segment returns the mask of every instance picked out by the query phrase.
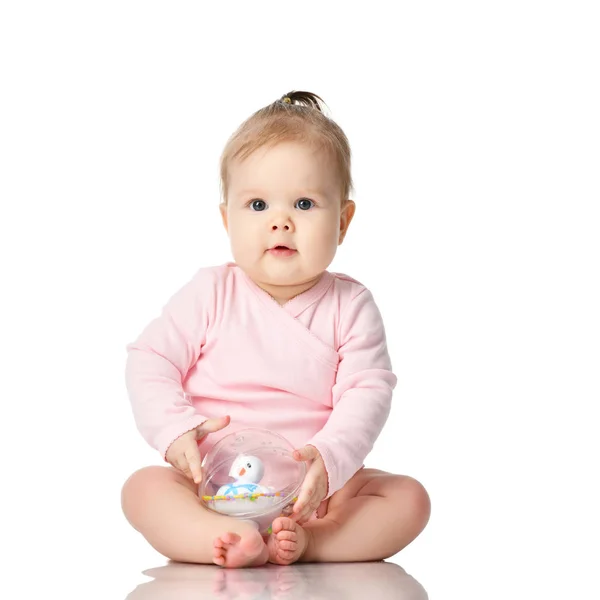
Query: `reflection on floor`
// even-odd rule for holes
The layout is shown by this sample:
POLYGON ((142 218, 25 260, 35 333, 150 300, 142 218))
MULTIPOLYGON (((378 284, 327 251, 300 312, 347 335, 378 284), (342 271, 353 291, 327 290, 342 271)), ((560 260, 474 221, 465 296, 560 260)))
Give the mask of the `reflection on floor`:
POLYGON ((202 599, 229 600, 265 600, 269 599, 304 600, 367 600, 427 600, 428 596, 423 587, 399 566, 389 562, 309 564, 296 564, 289 566, 267 565, 263 567, 247 569, 225 569, 209 565, 196 565, 171 562, 164 566, 143 571, 145 575, 154 579, 139 585, 127 596, 127 600, 198 600, 202 599))

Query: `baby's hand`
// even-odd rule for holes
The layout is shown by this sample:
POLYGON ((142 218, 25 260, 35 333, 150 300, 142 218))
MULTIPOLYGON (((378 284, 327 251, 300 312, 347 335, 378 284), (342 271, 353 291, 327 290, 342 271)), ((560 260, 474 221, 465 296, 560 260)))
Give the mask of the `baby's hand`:
POLYGON ((295 450, 293 455, 295 460, 304 461, 312 461, 301 488, 298 499, 293 508, 292 519, 301 524, 307 521, 315 510, 319 507, 323 499, 327 496, 328 488, 328 475, 322 458, 318 450, 313 445, 308 445, 299 450, 295 450))
POLYGON ((224 428, 230 423, 230 416, 215 418, 209 419, 194 429, 187 432, 182 435, 173 442, 166 453, 166 460, 174 467, 182 472, 190 479, 198 484, 202 481, 201 462, 201 457, 197 442, 209 433, 215 432, 224 428))

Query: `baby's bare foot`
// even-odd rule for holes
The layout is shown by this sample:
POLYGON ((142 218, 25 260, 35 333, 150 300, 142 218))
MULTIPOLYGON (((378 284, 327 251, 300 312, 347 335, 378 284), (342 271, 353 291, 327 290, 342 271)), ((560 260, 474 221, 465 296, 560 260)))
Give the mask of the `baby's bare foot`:
POLYGON ((213 562, 220 566, 231 568, 251 567, 264 565, 267 561, 269 557, 269 552, 259 532, 251 530, 240 535, 232 532, 228 532, 218 537, 214 541, 213 554, 213 562))
POLYGON ((272 528, 272 533, 268 540, 269 562, 284 565, 289 565, 299 560, 306 550, 308 544, 309 538, 308 532, 301 526, 290 518, 286 517, 279 517, 273 521, 272 528))

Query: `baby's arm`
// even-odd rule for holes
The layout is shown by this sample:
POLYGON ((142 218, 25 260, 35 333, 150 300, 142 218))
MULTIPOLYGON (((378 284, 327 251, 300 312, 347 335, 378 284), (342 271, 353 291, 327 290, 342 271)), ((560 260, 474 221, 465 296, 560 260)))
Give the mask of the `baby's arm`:
POLYGON ((341 488, 361 466, 371 450, 389 415, 392 395, 397 379, 392 370, 381 316, 370 291, 364 287, 345 310, 340 327, 340 360, 335 384, 332 391, 333 408, 325 427, 306 443, 313 445, 319 450, 328 473, 329 483, 328 497, 341 488))
POLYGON ((215 288, 214 276, 208 269, 201 269, 194 278, 175 294, 164 307, 161 315, 148 324, 136 341, 127 346, 126 382, 136 424, 143 438, 164 457, 171 443, 184 433, 193 429, 207 420, 207 416, 199 415, 184 394, 182 383, 189 370, 199 358, 209 323, 209 309, 215 288))

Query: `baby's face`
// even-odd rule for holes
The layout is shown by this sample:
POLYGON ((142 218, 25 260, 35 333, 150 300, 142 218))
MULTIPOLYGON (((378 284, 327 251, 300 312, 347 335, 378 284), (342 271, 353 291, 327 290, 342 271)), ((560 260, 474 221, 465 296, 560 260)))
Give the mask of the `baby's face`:
POLYGON ((332 261, 353 214, 354 204, 350 200, 342 210, 340 181, 334 164, 327 152, 294 142, 285 142, 272 147, 262 147, 244 160, 234 162, 230 169, 230 181, 227 204, 221 207, 223 219, 230 238, 234 260, 254 281, 265 286, 291 287, 309 283, 319 277, 332 261))

